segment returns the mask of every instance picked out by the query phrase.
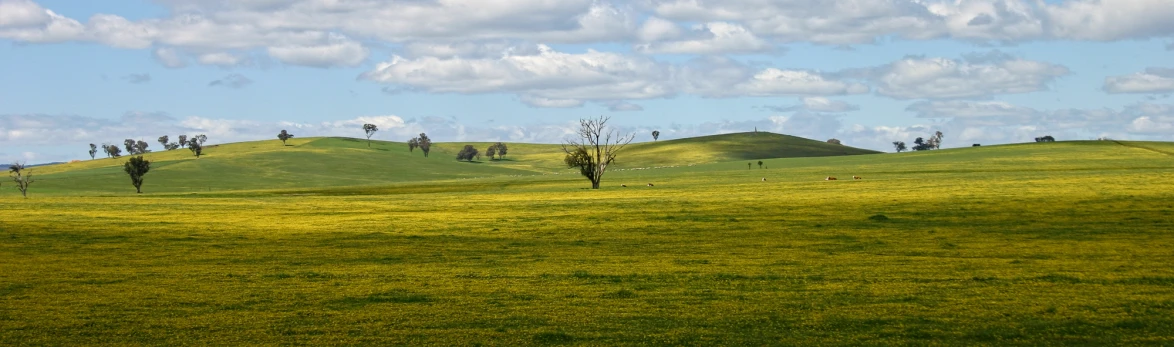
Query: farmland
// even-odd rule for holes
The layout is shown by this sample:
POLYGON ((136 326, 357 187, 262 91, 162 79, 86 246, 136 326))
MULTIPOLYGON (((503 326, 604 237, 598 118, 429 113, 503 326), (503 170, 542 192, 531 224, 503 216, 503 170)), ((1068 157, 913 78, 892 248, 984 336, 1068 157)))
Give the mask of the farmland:
POLYGON ((1174 344, 1174 145, 1168 143, 1088 141, 979 147, 899 154, 835 153, 813 141, 807 150, 784 155, 741 134, 725 138, 638 145, 597 191, 560 164, 557 146, 513 145, 506 161, 457 164, 452 158, 459 144, 438 144, 429 159, 396 143, 379 143, 368 151, 364 143, 338 139, 295 139, 287 149, 271 141, 223 145, 197 161, 180 151, 150 154, 157 163, 138 196, 113 158, 42 168, 28 200, 4 185, 0 198, 0 344, 164 344, 168 345, 311 344, 506 345, 531 344, 604 345, 943 344, 1174 344))

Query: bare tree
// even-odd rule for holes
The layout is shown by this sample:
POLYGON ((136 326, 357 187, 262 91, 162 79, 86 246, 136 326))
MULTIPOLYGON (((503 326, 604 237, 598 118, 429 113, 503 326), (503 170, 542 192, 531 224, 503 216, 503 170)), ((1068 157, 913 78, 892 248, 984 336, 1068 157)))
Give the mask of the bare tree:
POLYGON ((613 163, 621 150, 633 140, 634 134, 621 135, 618 131, 607 126, 610 117, 601 116, 596 119, 581 119, 577 135, 579 139, 569 140, 561 147, 566 154, 565 163, 570 167, 578 167, 581 173, 592 182, 592 189, 599 189, 601 180, 609 165, 613 163))
POLYGON ((17 162, 15 162, 9 166, 11 177, 17 185, 18 190, 21 192, 23 197, 27 198, 27 191, 30 184, 34 182, 32 178, 32 174, 26 168, 25 164, 17 162))
POLYGON ((91 143, 90 145, 89 143, 90 148, 89 152, 88 152, 92 159, 96 159, 97 147, 95 144, 91 143))
POLYGON ((933 137, 934 141, 933 142, 934 149, 940 149, 941 141, 942 143, 943 133, 940 131, 936 131, 933 137))
POLYGON ((376 125, 367 123, 369 124, 363 124, 363 129, 365 132, 368 142, 367 142, 369 149, 370 147, 370 138, 378 131, 378 127, 376 125))

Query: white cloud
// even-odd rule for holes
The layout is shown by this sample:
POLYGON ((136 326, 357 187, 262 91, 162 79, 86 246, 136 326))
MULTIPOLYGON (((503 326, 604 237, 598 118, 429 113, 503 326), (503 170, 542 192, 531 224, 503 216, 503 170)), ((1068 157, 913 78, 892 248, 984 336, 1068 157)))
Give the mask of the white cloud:
POLYGON ((1042 7, 1042 12, 1046 17, 1053 37, 1069 39, 1103 41, 1169 36, 1174 32, 1174 21, 1169 20, 1174 17, 1174 5, 1167 0, 1071 0, 1054 4, 1048 4, 1042 7))
POLYGON ((219 86, 236 89, 243 88, 253 83, 252 80, 240 74, 233 73, 228 75, 223 78, 209 82, 208 87, 215 87, 219 86))
POLYGON ((940 58, 908 57, 887 65, 869 69, 849 70, 847 74, 867 78, 873 82, 878 94, 898 99, 937 99, 987 97, 998 94, 1024 93, 1047 90, 1048 84, 1070 73, 1066 67, 1054 64, 1004 56, 998 53, 986 55, 973 55, 966 60, 959 60, 940 58))
POLYGON ((22 27, 37 26, 49 22, 52 18, 48 12, 37 4, 29 0, 0 0, 0 28, 13 27, 22 27))
MULTIPOLYGON (((695 26, 691 37, 679 40, 656 41, 649 43, 636 45, 634 48, 637 52, 653 54, 718 54, 767 52, 775 49, 772 45, 761 39, 740 25, 723 22, 712 22, 695 26)), ((646 25, 645 29, 656 31, 653 33, 641 32, 641 37, 648 38, 660 36, 680 36, 660 28, 649 28, 646 25)))
POLYGON ((179 68, 186 67, 187 64, 186 59, 173 49, 169 48, 158 48, 153 52, 153 57, 162 65, 169 68, 179 68))
POLYGON ((609 111, 614 112, 626 112, 643 111, 644 109, 643 107, 637 104, 621 101, 612 101, 602 103, 607 106, 609 111))
POLYGON ((290 64, 317 67, 344 66, 357 66, 367 58, 369 51, 359 43, 340 36, 332 35, 328 43, 320 45, 297 45, 268 47, 269 55, 283 62, 290 64))
POLYGON ((547 108, 575 108, 583 106, 585 102, 583 100, 571 99, 554 99, 537 96, 527 95, 524 94, 519 96, 520 101, 532 107, 547 108))
POLYGON ((653 16, 646 19, 639 29, 636 36, 640 41, 647 42, 670 40, 675 39, 683 35, 684 31, 674 22, 653 16))
POLYGON ((243 58, 229 53, 219 52, 217 53, 211 53, 200 55, 198 58, 199 63, 206 65, 229 66, 235 66, 244 62, 243 58))
POLYGON ((802 111, 825 112, 841 113, 859 110, 859 106, 842 101, 829 99, 822 97, 805 97, 800 99, 800 104, 789 106, 765 106, 757 107, 766 110, 776 112, 789 112, 802 111))
POLYGON ((1110 76, 1105 79, 1103 89, 1109 93, 1158 93, 1174 91, 1174 68, 1161 68, 1151 67, 1142 72, 1121 76, 1110 76))

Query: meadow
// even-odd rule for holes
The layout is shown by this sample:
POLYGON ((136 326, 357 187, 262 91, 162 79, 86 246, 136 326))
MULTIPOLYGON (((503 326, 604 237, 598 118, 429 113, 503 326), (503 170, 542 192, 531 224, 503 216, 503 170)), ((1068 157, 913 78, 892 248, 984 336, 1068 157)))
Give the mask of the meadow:
MULTIPOLYGON (((456 163, 441 145, 428 160, 417 154, 409 168, 362 158, 403 152, 386 143, 387 151, 341 140, 303 139, 301 152, 237 151, 258 163, 257 171, 233 172, 228 152, 196 160, 156 152, 161 169, 148 175, 143 195, 137 195, 111 159, 46 168, 30 199, 22 199, 5 184, 0 199, 0 345, 128 345, 355 344, 404 345, 1037 345, 1174 344, 1174 143, 1092 141, 995 146, 912 153, 770 159, 768 151, 716 151, 686 160, 634 147, 632 159, 605 177, 603 190, 584 189, 590 183, 558 165, 550 147, 518 145, 517 154, 502 162, 456 163), (332 165, 325 156, 347 158, 332 165), (758 169, 754 155, 769 169, 758 169)), ((654 146, 701 146, 696 141, 654 146)))

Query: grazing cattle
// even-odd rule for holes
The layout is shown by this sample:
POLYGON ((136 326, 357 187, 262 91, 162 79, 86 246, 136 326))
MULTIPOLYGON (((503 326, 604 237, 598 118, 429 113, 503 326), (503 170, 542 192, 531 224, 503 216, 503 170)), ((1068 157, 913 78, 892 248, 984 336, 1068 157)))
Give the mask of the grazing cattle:
POLYGON ((621 187, 627 187, 626 184, 621 184, 621 187))
POLYGON ((837 178, 829 176, 824 179, 828 181, 837 180, 837 178))
POLYGON ((648 187, 652 187, 655 185, 652 183, 648 183, 647 185, 648 187))
POLYGON ((856 180, 860 180, 863 178, 859 176, 853 176, 853 179, 856 180))
POLYGON ((762 181, 764 182, 768 180, 764 177, 763 179, 762 177, 762 181))

